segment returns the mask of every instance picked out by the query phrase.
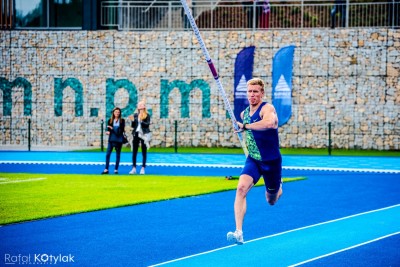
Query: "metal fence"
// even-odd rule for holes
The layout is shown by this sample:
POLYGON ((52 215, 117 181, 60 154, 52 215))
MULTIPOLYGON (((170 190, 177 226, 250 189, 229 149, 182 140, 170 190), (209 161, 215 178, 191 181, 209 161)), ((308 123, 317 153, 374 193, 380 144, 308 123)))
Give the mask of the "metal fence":
POLYGON ((11 29, 12 27, 12 20, 14 8, 13 5, 13 1, 11 0, 0 0, 0 29, 3 30, 11 29))
MULTIPOLYGON (((308 148, 350 149, 399 150, 399 142, 385 142, 382 140, 391 140, 395 136, 385 131, 388 128, 381 122, 362 121, 357 123, 333 123, 322 120, 318 127, 311 127, 303 122, 297 122, 290 126, 298 128, 298 133, 286 133, 280 130, 280 146, 288 148, 298 148, 303 147, 308 148), (305 137, 308 134, 314 137, 312 140, 305 137)), ((27 119, 19 119, 17 126, 12 126, 4 119, 0 119, 0 146, 19 147, 30 151, 32 147, 35 151, 40 147, 69 147, 73 149, 88 147, 100 148, 103 152, 107 145, 107 137, 104 133, 104 121, 94 123, 100 127, 94 130, 82 129, 76 125, 72 125, 69 131, 73 131, 75 135, 83 137, 80 141, 71 146, 70 137, 62 131, 58 132, 57 136, 48 132, 48 129, 42 128, 35 120, 27 119)), ((196 133, 184 127, 177 121, 171 121, 165 129, 165 138, 151 143, 155 147, 187 147, 208 146, 205 144, 193 144, 193 137, 196 133)), ((226 137, 227 133, 225 129, 218 131, 218 135, 226 137)), ((224 147, 241 147, 233 142, 228 145, 221 145, 224 147)), ((128 133, 128 139, 131 140, 132 136, 128 133)), ((214 146, 221 146, 220 143, 214 146)), ((394 131, 399 132, 398 128, 394 131)), ((130 129, 125 131, 129 133, 130 129)))
MULTIPOLYGON (((356 27, 381 27, 400 28, 400 0, 370 2, 342 0, 330 1, 311 0, 307 1, 226 1, 200 1, 192 0, 191 10, 199 28, 203 30, 241 30, 315 28, 356 27)), ((101 5, 101 26, 108 28, 113 28, 121 30, 140 30, 147 31, 152 30, 159 31, 182 30, 190 27, 183 10, 180 1, 153 0, 155 1, 104 1, 101 5)))

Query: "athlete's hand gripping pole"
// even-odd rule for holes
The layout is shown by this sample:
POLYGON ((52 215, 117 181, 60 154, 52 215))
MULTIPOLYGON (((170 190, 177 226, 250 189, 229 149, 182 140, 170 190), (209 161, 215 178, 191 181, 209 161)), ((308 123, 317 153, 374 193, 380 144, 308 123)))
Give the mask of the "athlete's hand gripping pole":
MULTIPOLYGON (((215 80, 220 93, 224 101, 226 110, 227 110, 231 119, 235 131, 239 131, 239 127, 236 120, 235 116, 231 108, 230 103, 227 97, 224 89, 219 79, 219 77, 214 65, 211 59, 207 49, 201 36, 198 28, 188 6, 185 0, 180 0, 182 4, 185 11, 187 17, 190 23, 202 50, 204 56, 207 62, 211 72, 215 80)), ((245 143, 243 139, 242 132, 237 132, 238 137, 244 152, 247 157, 248 151, 245 143)))

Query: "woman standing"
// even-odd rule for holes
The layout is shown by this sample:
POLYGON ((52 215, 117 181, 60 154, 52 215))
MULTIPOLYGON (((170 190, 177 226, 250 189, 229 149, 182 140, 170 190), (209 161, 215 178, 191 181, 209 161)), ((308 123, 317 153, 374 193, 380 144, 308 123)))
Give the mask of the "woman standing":
POLYGON ((110 157, 114 147, 116 151, 116 162, 114 172, 116 174, 118 174, 118 167, 119 167, 121 151, 123 143, 123 137, 125 129, 125 120, 121 116, 121 109, 117 107, 113 109, 111 118, 108 121, 106 134, 109 135, 108 141, 108 145, 106 155, 106 165, 104 171, 100 174, 109 174, 109 169, 110 157))
POLYGON ((150 128, 149 130, 150 122, 150 116, 147 111, 144 101, 139 101, 137 108, 138 112, 132 116, 128 117, 132 120, 131 125, 133 129, 133 150, 132 159, 133 167, 129 174, 136 174, 136 163, 139 144, 140 143, 142 150, 142 167, 139 174, 145 174, 145 170, 147 157, 147 150, 149 146, 149 142, 148 137, 150 133, 150 128))

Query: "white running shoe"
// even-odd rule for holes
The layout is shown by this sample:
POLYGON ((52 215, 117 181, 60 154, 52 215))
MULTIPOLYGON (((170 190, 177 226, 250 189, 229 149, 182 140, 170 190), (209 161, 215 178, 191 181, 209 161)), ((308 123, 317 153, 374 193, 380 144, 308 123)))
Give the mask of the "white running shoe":
POLYGON ((140 174, 145 174, 145 168, 143 166, 140 171, 140 174))
POLYGON ((228 232, 227 235, 227 240, 230 242, 235 243, 239 245, 242 245, 244 241, 243 236, 243 232, 238 230, 234 231, 236 232, 228 232))
POLYGON ((131 174, 129 175, 136 174, 136 169, 134 166, 131 171, 128 173, 131 174))

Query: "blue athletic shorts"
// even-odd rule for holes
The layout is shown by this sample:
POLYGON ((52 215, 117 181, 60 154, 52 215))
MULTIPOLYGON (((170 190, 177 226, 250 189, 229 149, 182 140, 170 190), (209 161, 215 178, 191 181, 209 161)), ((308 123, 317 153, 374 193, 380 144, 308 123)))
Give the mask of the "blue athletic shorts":
POLYGON ((282 162, 282 158, 280 157, 276 159, 267 161, 259 161, 249 156, 248 156, 241 174, 246 174, 252 177, 254 185, 258 182, 262 175, 264 180, 267 192, 273 194, 277 193, 280 187, 281 183, 282 162))

